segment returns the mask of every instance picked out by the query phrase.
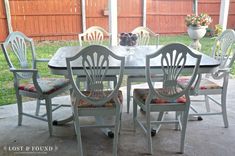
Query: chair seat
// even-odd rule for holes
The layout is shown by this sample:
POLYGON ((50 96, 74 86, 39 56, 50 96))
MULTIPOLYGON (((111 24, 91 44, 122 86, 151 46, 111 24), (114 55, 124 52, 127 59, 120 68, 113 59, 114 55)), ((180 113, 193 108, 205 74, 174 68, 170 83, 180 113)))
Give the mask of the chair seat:
MULTIPOLYGON (((151 104, 158 104, 173 103, 180 103, 184 104, 186 103, 186 99, 183 95, 182 97, 180 97, 173 101, 168 100, 159 98, 155 98, 151 100, 151 104)), ((144 104, 145 104, 145 102, 149 93, 149 89, 134 89, 134 96, 144 104)), ((165 92, 167 91, 163 88, 158 88, 160 89, 155 89, 158 90, 160 92, 165 92)))
MULTIPOLYGON (((87 102, 86 100, 82 99, 79 101, 77 99, 75 95, 76 94, 72 94, 71 101, 72 99, 72 104, 75 105, 76 105, 80 108, 92 108, 97 107, 87 102)), ((111 100, 105 103, 102 107, 115 107, 115 103, 114 99, 111 99, 111 100)), ((118 99, 120 100, 120 104, 122 104, 123 100, 122 90, 121 92, 119 89, 118 94, 118 99)), ((83 94, 87 96, 92 93, 89 91, 82 91, 83 94)), ((112 91, 108 90, 110 91, 104 91, 105 96, 106 95, 109 95, 112 91)))
MULTIPOLYGON (((60 78, 39 78, 38 81, 38 83, 42 90, 43 94, 49 94, 53 93, 58 90, 68 85, 69 85, 69 81, 68 79, 60 78)), ((30 83, 22 84, 19 86, 19 90, 27 91, 30 92, 34 92, 36 93, 37 91, 33 83, 31 81, 30 83)))
MULTIPOLYGON (((200 90, 215 89, 222 89, 222 86, 219 85, 214 82, 204 78, 202 78, 200 82, 199 88, 200 90)), ((178 78, 178 83, 182 85, 183 86, 185 86, 189 81, 189 77, 183 77, 179 79, 178 78)), ((192 89, 194 89, 193 85, 191 88, 192 89)))

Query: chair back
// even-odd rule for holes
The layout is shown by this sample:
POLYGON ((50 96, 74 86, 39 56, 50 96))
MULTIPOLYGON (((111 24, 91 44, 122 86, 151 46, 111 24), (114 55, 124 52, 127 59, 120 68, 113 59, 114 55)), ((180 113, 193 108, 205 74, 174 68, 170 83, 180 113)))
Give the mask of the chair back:
POLYGON ((104 44, 103 43, 104 38, 107 36, 109 37, 110 35, 111 34, 106 31, 106 30, 101 27, 97 26, 93 26, 89 28, 86 31, 81 34, 79 34, 79 40, 80 46, 83 46, 83 41, 86 42, 88 42, 89 45, 95 44, 100 45, 104 44))
POLYGON ((111 50, 106 47, 99 45, 91 45, 84 48, 80 51, 74 56, 70 58, 66 58, 67 67, 68 73, 68 77, 70 80, 72 84, 74 92, 77 98, 77 99, 84 100, 90 104, 91 104, 95 106, 101 106, 118 94, 118 89, 119 89, 122 82, 124 66, 125 59, 126 58, 115 55, 111 50), (110 67, 110 61, 114 61, 120 65, 117 70, 119 70, 119 73, 115 74, 118 75, 118 80, 116 85, 113 91, 107 92, 106 91, 104 85, 104 79, 112 70, 110 67), (76 83, 76 76, 78 75, 82 76, 82 74, 86 76, 88 80, 88 84, 90 89, 88 95, 85 95, 79 88, 76 83), (78 72, 74 71, 77 69, 73 69, 73 65, 77 63, 79 63, 80 66, 81 64, 80 71, 78 72))
MULTIPOLYGON (((27 37, 23 33, 19 32, 11 32, 5 41, 2 45, 3 52, 10 69, 34 69, 36 68, 35 59, 36 55, 35 54, 34 44, 32 39, 27 37)), ((17 73, 17 78, 22 79, 27 79, 32 77, 32 73, 23 72, 21 73, 17 73)))
MULTIPOLYGON (((220 62, 219 70, 224 69, 230 69, 232 66, 234 62, 235 58, 235 50, 234 46, 235 40, 235 31, 231 29, 227 29, 218 37, 217 38, 213 47, 212 54, 212 56, 220 62)), ((223 75, 218 74, 216 71, 212 76, 216 77, 220 77, 223 75)))
POLYGON ((157 34, 156 34, 148 28, 146 27, 139 27, 135 28, 132 32, 132 33, 137 35, 138 39, 137 37, 137 44, 135 45, 141 46, 145 45, 149 45, 150 43, 150 38, 154 37, 155 38, 155 42, 158 46, 159 42, 159 37, 158 39, 159 35, 157 34))
POLYGON ((190 88, 196 77, 198 70, 201 58, 201 55, 196 54, 191 51, 188 47, 182 44, 177 43, 173 43, 173 44, 166 45, 156 52, 152 54, 146 56, 146 76, 150 91, 149 93, 153 96, 160 97, 158 98, 169 100, 175 100, 180 97, 184 95, 188 95, 190 88), (163 90, 158 90, 154 89, 151 78, 152 72, 151 66, 153 66, 156 62, 160 63, 161 67, 161 69, 163 72, 162 78, 163 86, 163 90), (187 74, 191 76, 190 81, 185 86, 181 86, 178 82, 179 77, 186 74, 187 74), (189 63, 190 63, 190 66, 194 66, 192 70, 187 70, 187 69, 185 65, 189 63))

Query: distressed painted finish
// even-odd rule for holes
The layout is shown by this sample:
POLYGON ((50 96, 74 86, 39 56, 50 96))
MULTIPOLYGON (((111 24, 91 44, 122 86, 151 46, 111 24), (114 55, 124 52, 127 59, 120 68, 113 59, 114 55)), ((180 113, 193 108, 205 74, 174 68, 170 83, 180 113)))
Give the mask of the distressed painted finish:
POLYGON ((213 47, 212 53, 212 57, 216 59, 220 62, 220 66, 212 73, 211 74, 211 78, 213 79, 208 79, 208 75, 204 77, 200 74, 197 79, 197 81, 192 89, 192 95, 203 95, 204 97, 205 98, 201 101, 205 103, 206 107, 206 111, 201 111, 199 112, 192 106, 193 113, 190 115, 200 115, 222 115, 224 123, 224 126, 227 128, 229 125, 227 117, 227 112, 226 108, 227 102, 226 98, 227 96, 227 90, 230 70, 234 62, 235 58, 235 51, 234 47, 235 43, 235 34, 234 30, 228 29, 223 32, 216 40, 213 47), (215 112, 211 111, 209 101, 213 101, 213 103, 217 104, 222 107, 220 112, 215 112), (214 98, 213 95, 219 95, 221 96, 219 101, 214 98), (222 87, 221 85, 214 82, 213 81, 216 80, 220 80, 222 83, 222 87), (207 82, 206 86, 203 82, 207 82), (209 84, 213 84, 210 87, 209 84))
POLYGON ((79 42, 81 47, 83 46, 83 42, 87 42, 90 45, 95 44, 102 45, 105 38, 108 38, 112 35, 106 31, 106 30, 101 27, 97 26, 93 26, 91 27, 90 27, 84 32, 78 35, 79 39, 79 42))
POLYGON ((121 85, 123 77, 125 58, 114 54, 111 50, 106 47, 99 45, 90 45, 80 51, 76 55, 72 57, 68 57, 66 60, 68 76, 70 80, 73 87, 73 100, 72 98, 73 105, 74 123, 76 132, 79 151, 79 155, 83 156, 83 149, 81 135, 80 127, 98 127, 102 128, 107 127, 107 128, 114 127, 113 152, 113 156, 117 156, 118 134, 119 136, 122 110, 122 106, 119 96, 118 91, 121 85), (104 87, 103 84, 105 77, 107 76, 108 70, 113 70, 109 68, 111 63, 109 58, 112 58, 120 62, 119 71, 117 74, 118 76, 118 80, 116 85, 112 91, 107 92, 104 87), (81 91, 77 85, 76 80, 74 75, 80 75, 72 68, 78 61, 74 60, 80 60, 82 64, 82 69, 89 80, 89 84, 90 88, 89 93, 81 91), (78 118, 82 116, 89 116, 100 117, 111 116, 115 117, 115 122, 111 124, 106 123, 102 122, 98 122, 94 125, 81 125, 78 118), (85 107, 78 107, 82 100, 85 103, 90 103, 85 107), (114 101, 111 103, 112 107, 105 107, 109 101, 114 101))
POLYGON ((48 122, 49 132, 51 136, 53 132, 52 119, 52 111, 60 107, 61 105, 54 109, 52 107, 51 99, 61 93, 70 88, 69 81, 65 79, 50 79, 44 80, 39 78, 38 70, 36 68, 36 63, 44 60, 37 60, 35 55, 35 51, 34 47, 33 40, 29 38, 20 32, 12 32, 7 38, 5 42, 1 45, 7 62, 9 66, 10 71, 14 74, 14 86, 16 93, 17 102, 18 108, 18 125, 20 126, 22 123, 22 117, 23 115, 31 117, 48 122), (37 106, 36 115, 34 115, 23 112, 22 100, 22 96, 30 97, 37 99, 37 106), (45 100, 46 110, 46 114, 40 117, 38 114, 40 104, 40 100, 45 100), (12 59, 18 60, 18 64, 13 64, 12 59), (24 80, 24 83, 28 81, 28 84, 22 84, 21 80, 24 80), (45 120, 44 116, 48 116, 45 120))
POLYGON ((170 44, 163 47, 156 52, 152 54, 146 56, 146 78, 149 87, 147 96, 144 102, 140 100, 138 95, 139 91, 134 90, 133 105, 133 112, 134 128, 138 124, 142 128, 146 135, 147 141, 148 153, 153 154, 152 136, 152 132, 153 124, 157 125, 157 133, 163 123, 176 123, 177 128, 179 126, 181 130, 180 153, 184 153, 184 146, 186 130, 187 125, 190 102, 189 92, 192 85, 196 77, 201 59, 201 55, 196 54, 192 52, 189 48, 184 45, 180 44, 170 44), (177 81, 178 77, 183 73, 186 66, 187 59, 186 55, 190 55, 194 60, 194 66, 191 71, 191 78, 186 86, 181 86, 177 81), (152 80, 152 67, 154 64, 152 60, 156 59, 161 61, 161 69, 163 70, 162 79, 158 81, 162 83, 162 88, 158 89, 154 88, 152 80), (164 112, 169 112, 172 111, 176 113, 176 119, 172 121, 168 121, 164 120, 164 112), (137 111, 137 106, 139 106, 142 110, 146 112, 146 120, 142 121, 138 120, 137 111), (153 121, 151 112, 159 112, 158 116, 157 121, 153 121), (182 97, 185 98, 183 103, 178 99, 182 97))
MULTIPOLYGON (((157 34, 150 30, 149 28, 145 27, 136 27, 132 32, 132 33, 137 35, 137 45, 139 46, 143 46, 150 45, 150 43, 149 43, 151 39, 154 41, 153 45, 156 45, 156 48, 159 44, 159 34, 157 34)), ((131 95, 131 84, 134 82, 146 82, 146 79, 144 75, 142 73, 141 75, 133 76, 128 76, 127 79, 127 113, 129 113, 130 101, 132 96, 131 95)))

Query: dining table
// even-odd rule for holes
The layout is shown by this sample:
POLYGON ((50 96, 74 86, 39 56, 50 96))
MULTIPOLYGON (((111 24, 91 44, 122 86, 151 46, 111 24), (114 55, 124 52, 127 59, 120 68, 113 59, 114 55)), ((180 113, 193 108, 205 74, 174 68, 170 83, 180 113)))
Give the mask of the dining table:
MULTIPOLYGON (((144 72, 145 74, 145 56, 147 55, 155 52, 163 46, 161 45, 158 46, 135 46, 131 47, 125 46, 109 46, 108 48, 117 55, 126 57, 125 58, 124 75, 143 75, 144 72)), ((78 46, 65 46, 67 47, 63 47, 59 48, 49 62, 48 65, 52 74, 61 75, 65 75, 65 77, 67 73, 66 60, 67 57, 71 57, 75 55, 80 51, 82 47, 78 46)), ((190 49, 197 54, 201 54, 202 56, 199 68, 199 73, 210 73, 216 70, 216 69, 220 64, 220 62, 209 56, 203 53, 198 51, 191 48, 190 49)), ((110 60, 109 69, 110 69, 107 74, 114 75, 115 75, 119 72, 120 62, 113 59, 114 60, 110 60)), ((152 72, 157 73, 162 73, 161 65, 161 61, 156 59, 154 63, 153 61, 154 66, 151 66, 152 72)), ((83 70, 83 69, 81 61, 77 60, 77 62, 73 62, 72 64, 72 68, 73 68, 75 72, 79 72, 80 75, 83 70)), ((186 69, 191 70, 194 66, 193 58, 191 56, 187 56, 187 59, 185 67, 186 69)))
MULTIPOLYGON (((153 53, 159 50, 164 45, 157 45, 159 46, 154 45, 154 46, 117 46, 107 46, 111 51, 117 55, 126 57, 125 58, 124 75, 143 75, 145 72, 145 61, 146 55, 153 53)), ((59 48, 49 62, 48 65, 52 74, 61 75, 67 76, 66 57, 71 57, 77 54, 84 47, 76 46, 67 46, 59 48)), ((199 68, 198 73, 211 73, 216 70, 220 66, 220 62, 209 56, 203 53, 189 47, 193 52, 202 55, 202 56, 199 68)), ((114 60, 110 60, 109 68, 112 69, 106 74, 115 75, 119 72, 120 62, 114 60)), ((154 65, 155 66, 151 66, 151 71, 157 74, 162 73, 161 65, 160 60, 155 60, 154 65)), ((83 67, 82 66, 81 61, 77 60, 77 62, 72 62, 72 68, 81 75, 83 71, 83 67)), ((192 70, 194 66, 193 58, 188 54, 187 59, 185 66, 186 70, 192 70)), ((53 124, 58 125, 66 123, 72 120, 73 118, 71 115, 70 117, 60 121, 54 121, 53 124)))

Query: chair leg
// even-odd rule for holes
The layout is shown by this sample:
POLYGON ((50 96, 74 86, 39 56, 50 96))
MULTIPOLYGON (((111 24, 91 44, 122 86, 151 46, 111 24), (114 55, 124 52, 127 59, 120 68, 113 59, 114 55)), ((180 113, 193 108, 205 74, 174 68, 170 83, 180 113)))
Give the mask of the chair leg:
POLYGON ((116 87, 117 83, 117 76, 113 81, 113 89, 116 87))
POLYGON ((136 130, 136 126, 137 122, 136 124, 137 120, 137 103, 136 105, 134 98, 133 101, 133 126, 134 130, 136 130))
MULTIPOLYGON (((159 112, 159 114, 157 120, 158 121, 162 121, 164 117, 164 113, 166 112, 159 112)), ((160 123, 158 124, 157 125, 157 126, 155 130, 156 130, 156 133, 158 133, 160 129, 161 125, 160 123)))
POLYGON ((229 125, 227 117, 226 101, 226 90, 223 90, 222 93, 221 98, 221 102, 222 112, 224 124, 225 128, 228 128, 229 125))
POLYGON ((120 108, 120 112, 121 112, 119 120, 120 119, 119 134, 120 136, 120 132, 122 127, 122 121, 121 123, 122 119, 122 106, 124 105, 121 105, 120 108))
POLYGON ((131 89, 131 82, 128 78, 127 81, 127 113, 129 113, 130 103, 131 89))
POLYGON ((210 112, 210 110, 209 99, 207 95, 205 95, 205 101, 206 111, 209 112, 210 112))
POLYGON ((49 98, 50 99, 46 98, 45 101, 46 105, 47 119, 48 123, 49 131, 50 136, 52 136, 53 131, 52 116, 52 108, 51 99, 49 98))
POLYGON ((22 124, 22 119, 23 113, 22 115, 23 110, 22 101, 22 96, 17 93, 16 94, 18 109, 18 126, 21 126, 22 124))
POLYGON ((78 154, 79 156, 83 156, 83 150, 81 136, 80 126, 79 119, 78 110, 76 106, 74 108, 74 125, 76 133, 78 146, 78 154))
POLYGON ((182 120, 183 117, 183 113, 185 112, 181 112, 177 111, 176 114, 176 120, 180 121, 177 123, 175 123, 175 130, 182 130, 182 126, 181 128, 182 125, 183 120, 182 122, 183 118, 182 120))
POLYGON ((180 153, 184 153, 184 145, 186 132, 188 117, 188 112, 190 112, 186 109, 183 113, 182 120, 182 128, 181 135, 181 139, 180 143, 181 141, 180 146, 180 153))
POLYGON ((153 154, 152 143, 152 138, 151 131, 152 131, 151 127, 150 116, 150 112, 148 111, 146 111, 146 117, 147 131, 147 136, 148 150, 149 154, 153 154))
POLYGON ((117 156, 117 152, 118 140, 119 135, 118 132, 119 134, 120 122, 120 117, 121 113, 120 106, 116 106, 116 111, 115 126, 114 134, 113 147, 113 156, 117 156))
POLYGON ((37 99, 36 109, 35 114, 37 117, 39 115, 40 107, 41 104, 39 99, 37 99))

